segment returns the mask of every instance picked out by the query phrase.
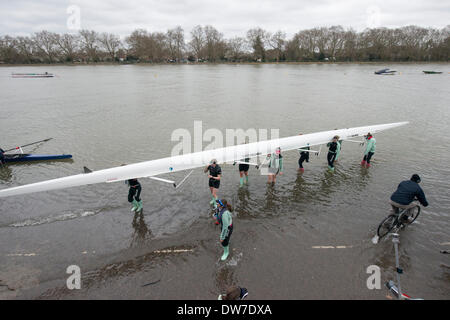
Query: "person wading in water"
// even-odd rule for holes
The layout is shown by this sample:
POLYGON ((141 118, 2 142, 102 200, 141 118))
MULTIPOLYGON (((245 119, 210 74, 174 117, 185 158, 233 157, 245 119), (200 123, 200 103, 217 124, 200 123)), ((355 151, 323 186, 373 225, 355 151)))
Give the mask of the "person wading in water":
POLYGON ((143 207, 142 202, 140 198, 140 194, 142 189, 141 185, 138 181, 137 179, 130 179, 126 182, 129 186, 128 201, 129 202, 133 204, 133 206, 131 210, 133 212, 137 212, 141 211, 143 207))
POLYGON ((217 192, 219 188, 220 184, 221 174, 222 174, 221 167, 217 164, 217 160, 216 159, 212 159, 209 164, 204 170, 205 174, 208 170, 209 172, 209 185, 212 201, 211 199, 210 204, 214 206, 214 208, 217 208, 217 202, 216 204, 217 196, 217 192))
POLYGON ((232 206, 224 199, 220 200, 217 200, 218 206, 217 220, 221 227, 221 231, 219 239, 222 246, 223 246, 224 250, 223 254, 221 258, 222 261, 226 260, 229 254, 229 243, 233 230, 232 218, 231 213, 233 210, 232 206))
MULTIPOLYGON (((309 162, 309 152, 304 150, 310 150, 310 147, 308 142, 307 146, 298 149, 299 151, 300 157, 298 161, 299 169, 297 170, 301 173, 305 172, 304 171, 303 164, 304 161, 309 162)), ((298 134, 301 135, 302 135, 302 133, 298 134)))
POLYGON ((0 150, 0 166, 2 166, 5 162, 4 152, 5 152, 1 147, 0 150))
POLYGON ((278 147, 275 152, 276 153, 268 154, 267 157, 268 162, 269 160, 268 169, 269 172, 268 177, 268 183, 274 185, 276 181, 276 177, 278 174, 282 175, 283 173, 283 157, 281 154, 281 148, 278 147))
POLYGON ((367 144, 366 149, 364 153, 364 157, 361 163, 361 166, 366 166, 364 167, 368 168, 372 165, 370 163, 371 159, 375 152, 376 145, 376 141, 374 137, 373 137, 371 133, 368 133, 365 137, 367 144))
POLYGON ((329 171, 334 172, 334 163, 335 159, 339 156, 340 150, 339 136, 334 136, 331 143, 330 141, 327 145, 328 148, 329 146, 329 150, 327 155, 328 167, 329 171))

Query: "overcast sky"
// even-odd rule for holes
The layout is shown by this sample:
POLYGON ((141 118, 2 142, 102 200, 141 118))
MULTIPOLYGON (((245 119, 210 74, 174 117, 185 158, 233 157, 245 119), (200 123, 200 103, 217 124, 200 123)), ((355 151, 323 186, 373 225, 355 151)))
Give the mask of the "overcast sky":
POLYGON ((257 26, 272 32, 279 30, 286 32, 289 37, 300 30, 314 27, 340 25, 361 31, 367 27, 399 27, 413 24, 425 27, 443 28, 450 23, 450 0, 343 0, 339 1, 323 0, 224 0, 220 1, 212 0, 0 0, 0 35, 29 35, 37 31, 46 30, 59 33, 76 32, 76 28, 91 29, 100 32, 110 32, 125 37, 138 27, 151 31, 165 31, 178 25, 184 29, 187 39, 191 29, 196 25, 212 25, 227 37, 245 36, 247 30, 257 26))

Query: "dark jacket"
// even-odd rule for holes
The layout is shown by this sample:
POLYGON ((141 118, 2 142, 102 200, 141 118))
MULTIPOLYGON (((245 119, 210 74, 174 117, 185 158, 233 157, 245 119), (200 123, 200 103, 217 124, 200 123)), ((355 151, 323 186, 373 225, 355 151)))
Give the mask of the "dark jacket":
POLYGON ((411 203, 416 197, 423 206, 429 206, 424 193, 422 189, 419 184, 411 180, 407 180, 400 183, 396 191, 392 194, 390 199, 393 201, 403 205, 407 205, 411 203))

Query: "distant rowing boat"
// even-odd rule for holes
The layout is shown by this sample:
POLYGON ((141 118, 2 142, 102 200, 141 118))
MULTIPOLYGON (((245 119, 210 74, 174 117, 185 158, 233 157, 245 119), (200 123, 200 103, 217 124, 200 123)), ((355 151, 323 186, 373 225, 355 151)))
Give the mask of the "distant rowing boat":
POLYGON ((60 154, 62 155, 50 155, 42 154, 44 155, 34 154, 23 154, 19 153, 17 154, 5 154, 4 157, 4 162, 7 163, 26 162, 35 161, 56 160, 64 159, 68 159, 72 158, 72 155, 60 154))
POLYGON ((382 75, 392 75, 396 72, 395 70, 391 70, 388 68, 384 69, 382 69, 374 72, 375 74, 382 75))
POLYGON ((12 73, 12 77, 15 78, 47 78, 54 77, 54 74, 49 73, 45 72, 46 73, 12 73))
POLYGON ((423 71, 423 73, 428 74, 441 74, 444 72, 430 71, 423 71))

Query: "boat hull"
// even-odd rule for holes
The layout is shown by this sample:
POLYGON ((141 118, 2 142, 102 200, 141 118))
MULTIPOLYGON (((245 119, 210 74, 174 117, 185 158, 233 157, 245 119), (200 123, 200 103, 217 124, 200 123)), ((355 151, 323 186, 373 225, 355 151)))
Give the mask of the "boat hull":
POLYGON ((72 158, 72 155, 68 155, 64 154, 60 155, 50 155, 28 154, 5 154, 5 160, 4 158, 5 163, 29 162, 34 161, 42 161, 53 160, 68 159, 72 158))

